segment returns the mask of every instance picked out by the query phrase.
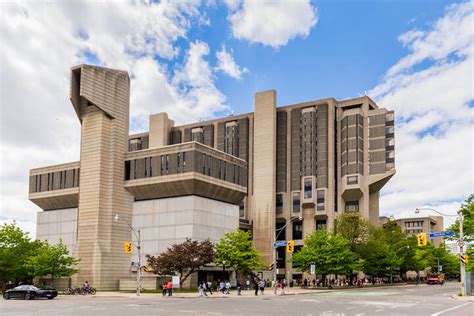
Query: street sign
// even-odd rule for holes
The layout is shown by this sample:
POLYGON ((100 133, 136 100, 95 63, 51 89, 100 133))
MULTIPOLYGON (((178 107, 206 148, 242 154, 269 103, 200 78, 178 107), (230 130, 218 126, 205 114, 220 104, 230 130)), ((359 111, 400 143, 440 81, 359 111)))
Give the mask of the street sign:
POLYGON ((442 272, 442 267, 440 264, 438 267, 438 272, 442 272))
POLYGON ((316 271, 315 270, 315 265, 313 264, 311 264, 310 269, 310 274, 313 275, 314 275, 316 271))
POLYGON ((463 248, 465 246, 465 242, 463 241, 458 241, 457 245, 461 248, 463 248))
POLYGON ((430 238, 436 237, 453 236, 454 236, 454 231, 446 231, 444 232, 430 233, 430 238))
POLYGON ((285 246, 287 245, 287 241, 277 241, 279 242, 274 242, 273 245, 275 247, 280 247, 285 246))

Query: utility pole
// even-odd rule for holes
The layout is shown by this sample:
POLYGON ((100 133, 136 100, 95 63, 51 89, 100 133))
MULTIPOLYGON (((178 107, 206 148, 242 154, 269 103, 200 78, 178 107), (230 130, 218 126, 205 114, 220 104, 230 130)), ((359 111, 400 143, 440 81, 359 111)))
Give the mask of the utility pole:
MULTIPOLYGON (((459 231, 460 235, 458 240, 458 244, 460 248, 460 253, 463 254, 464 250, 464 236, 463 229, 464 221, 464 217, 460 209, 457 213, 459 215, 450 215, 442 213, 434 209, 430 208, 416 208, 415 213, 417 214, 422 210, 430 210, 435 212, 443 216, 459 216, 459 231)), ((466 268, 465 263, 460 260, 460 264, 461 284, 461 296, 465 296, 467 295, 466 272, 466 268)), ((438 264, 438 270, 439 268, 439 262, 438 264)))

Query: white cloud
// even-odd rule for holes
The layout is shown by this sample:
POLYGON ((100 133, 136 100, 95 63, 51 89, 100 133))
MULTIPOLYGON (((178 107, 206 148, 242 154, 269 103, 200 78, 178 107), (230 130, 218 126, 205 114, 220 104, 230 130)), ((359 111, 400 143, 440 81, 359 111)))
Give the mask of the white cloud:
POLYGON ((194 42, 187 52, 180 51, 176 41, 181 38, 186 38, 189 30, 194 24, 205 25, 210 21, 200 9, 199 1, 163 1, 159 3, 140 1, 36 3, 32 2, 8 3, 0 4, 0 126, 0 222, 15 219, 26 229, 34 232, 37 207, 28 200, 28 170, 35 167, 79 160, 80 124, 69 100, 69 67, 82 63, 95 63, 109 67, 127 70, 131 76, 131 125, 136 131, 147 129, 148 114, 166 111, 179 122, 194 120, 200 117, 211 117, 218 111, 225 109, 225 97, 214 85, 213 69, 205 59, 209 53, 206 43, 194 42), (186 54, 185 61, 173 75, 178 56, 186 54), (169 67, 157 60, 169 61, 169 67))
POLYGON ((216 53, 217 61, 217 70, 222 72, 236 79, 241 79, 242 75, 248 71, 248 69, 244 67, 242 68, 236 63, 232 55, 232 51, 228 52, 224 45, 221 50, 216 53))
POLYGON ((295 0, 291 1, 275 0, 254 1, 248 0, 233 0, 228 2, 229 14, 229 18, 232 28, 233 36, 239 39, 245 39, 252 43, 258 43, 275 48, 286 45, 288 41, 298 36, 304 38, 308 36, 311 29, 318 21, 317 8, 313 7, 309 0, 295 0))
MULTIPOLYGON (((470 2, 448 6, 445 15, 433 24, 431 28, 425 30, 415 29, 401 35, 399 39, 410 52, 387 71, 385 79, 369 93, 377 100, 378 104, 395 110, 397 115, 396 146, 396 165, 397 173, 384 189, 381 201, 381 210, 383 214, 403 216, 412 215, 415 207, 430 206, 450 214, 455 214, 464 199, 474 191, 474 113, 472 105, 473 98, 474 30, 471 25, 474 18, 474 3, 470 2)), ((445 218, 445 224, 450 224, 453 218, 445 218)))

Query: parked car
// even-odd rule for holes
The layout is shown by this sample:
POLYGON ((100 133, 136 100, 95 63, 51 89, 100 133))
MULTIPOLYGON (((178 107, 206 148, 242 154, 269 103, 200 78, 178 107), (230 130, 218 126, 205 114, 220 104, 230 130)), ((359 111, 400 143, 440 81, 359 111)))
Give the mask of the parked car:
POLYGON ((9 290, 5 291, 3 295, 4 299, 17 298, 28 300, 36 298, 45 298, 52 299, 58 295, 58 293, 55 289, 51 288, 41 289, 31 285, 21 285, 9 290))
POLYGON ((441 282, 440 278, 436 276, 431 276, 426 279, 426 283, 429 284, 440 284, 441 282))

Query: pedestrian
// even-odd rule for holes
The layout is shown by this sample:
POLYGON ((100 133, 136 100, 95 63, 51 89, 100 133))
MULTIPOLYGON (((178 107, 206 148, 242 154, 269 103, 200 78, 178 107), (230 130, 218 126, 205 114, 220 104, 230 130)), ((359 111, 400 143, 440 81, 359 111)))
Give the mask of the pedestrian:
POLYGON ((208 281, 207 284, 207 288, 210 294, 213 295, 212 288, 212 282, 208 281))
POLYGON ((279 280, 277 280, 275 284, 275 294, 277 295, 281 295, 281 281, 279 280))
POLYGON ((316 278, 313 278, 312 283, 314 288, 315 286, 316 288, 316 278))
POLYGON ((223 295, 225 290, 225 285, 224 281, 221 281, 219 284, 219 290, 223 295))
POLYGON ((307 288, 308 284, 308 283, 307 279, 304 279, 303 283, 303 287, 301 288, 307 288))
POLYGON ((264 280, 260 280, 258 284, 261 295, 264 295, 265 282, 264 280))
POLYGON ((167 284, 165 283, 163 283, 161 287, 162 289, 162 296, 165 297, 167 293, 167 284))
POLYGON ((249 281, 247 278, 246 283, 247 290, 250 290, 250 279, 249 281))
POLYGON ((286 281, 286 279, 283 279, 281 285, 281 294, 284 295, 285 295, 286 281))
POLYGON ((207 296, 207 285, 205 281, 202 281, 202 287, 204 296, 207 296))
POLYGON ((171 278, 167 283, 168 296, 172 296, 173 292, 173 284, 171 278))
POLYGON ((258 286, 258 282, 256 278, 253 280, 254 284, 255 296, 258 296, 258 290, 259 290, 258 286))
POLYGON ((231 285, 228 279, 225 284, 225 288, 226 290, 225 294, 230 294, 230 291, 231 285))
POLYGON ((241 294, 241 285, 240 281, 237 281, 237 295, 240 296, 241 294))

